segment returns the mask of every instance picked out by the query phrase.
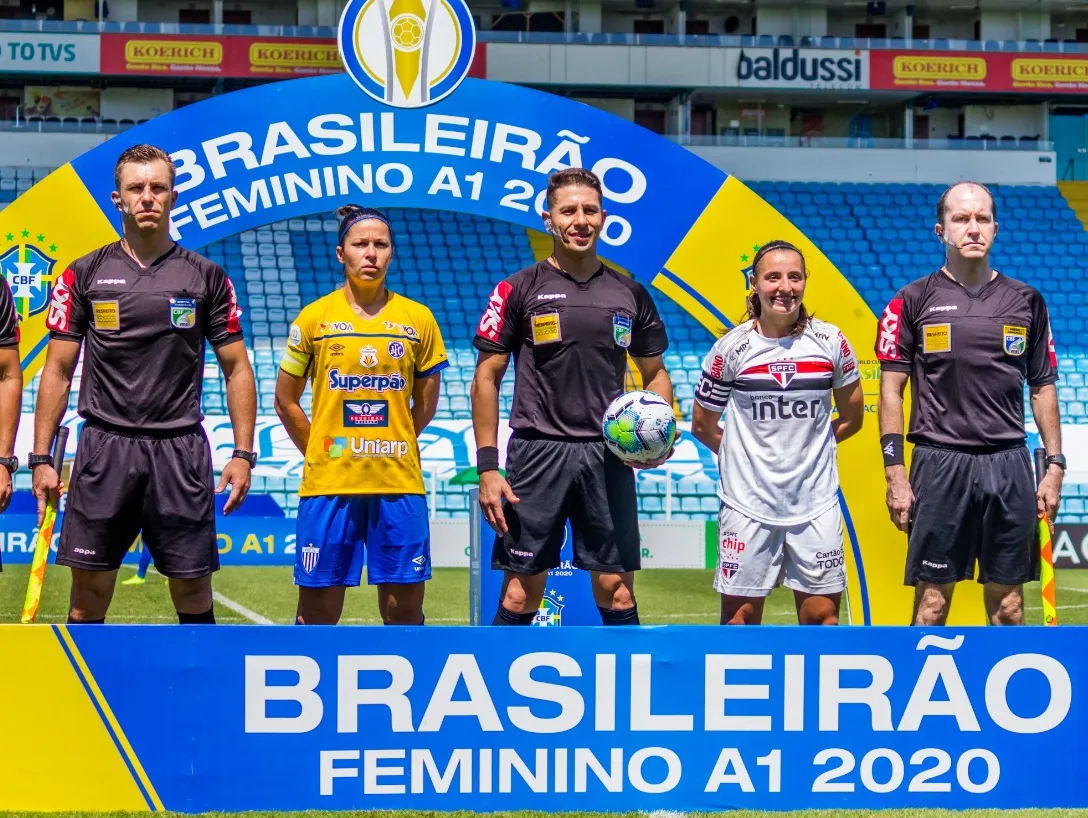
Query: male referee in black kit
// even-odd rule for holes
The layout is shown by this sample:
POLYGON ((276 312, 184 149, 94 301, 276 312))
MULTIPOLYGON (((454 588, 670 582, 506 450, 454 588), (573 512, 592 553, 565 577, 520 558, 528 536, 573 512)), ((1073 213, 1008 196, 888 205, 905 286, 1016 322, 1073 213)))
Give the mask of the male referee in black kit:
POLYGON ((964 181, 948 188, 938 201, 935 231, 946 248, 946 263, 941 269, 904 287, 886 307, 877 330, 876 352, 881 364, 879 418, 887 484, 887 504, 894 524, 909 534, 905 583, 916 588, 913 622, 918 625, 944 625, 956 582, 974 577, 976 560, 990 624, 1024 624, 1022 583, 1039 579, 1038 551, 1034 539, 1040 515, 1056 515, 1065 465, 1061 450, 1056 359, 1046 305, 1038 290, 991 269, 989 257, 997 230, 996 203, 983 185, 964 181), (1029 385, 1031 406, 1047 456, 1048 471, 1036 490, 1024 427, 1023 385, 1029 385), (908 377, 913 385, 909 439, 915 446, 908 480, 903 454, 903 393, 908 377))
POLYGON ((213 492, 232 486, 223 512, 235 510, 249 489, 256 407, 255 381, 243 341, 234 289, 225 272, 213 263, 171 241, 168 217, 177 197, 174 164, 161 149, 143 144, 123 151, 116 164, 114 202, 123 215, 123 238, 74 261, 55 284, 46 322, 51 334, 41 378, 35 418, 35 448, 29 459, 40 524, 48 492, 55 496, 59 484, 48 453, 65 408, 82 341, 86 342, 78 411, 85 420, 73 467, 56 563, 72 567, 69 623, 102 623, 106 617, 121 562, 140 531, 158 569, 167 579, 180 624, 215 623, 210 575, 219 568, 213 492), (210 446, 202 428, 200 408, 205 339, 211 342, 226 379, 227 401, 237 448, 214 489, 210 446))
POLYGON ((672 384, 661 358, 669 342, 652 297, 641 284, 603 265, 595 253, 606 215, 599 178, 584 169, 569 169, 555 172, 548 181, 545 226, 554 239, 551 257, 512 275, 495 286, 473 342, 480 352, 471 391, 481 510, 496 532, 491 565, 505 570, 502 595, 493 625, 529 625, 538 613, 549 569, 558 567, 567 519, 571 521, 575 566, 591 572, 592 591, 604 625, 639 625, 632 573, 640 568, 640 542, 634 472, 607 449, 602 437, 602 417, 609 403, 622 393, 628 353, 634 358, 645 387, 672 402, 672 384), (498 470, 499 387, 512 352, 515 359, 515 379, 506 480, 498 470))

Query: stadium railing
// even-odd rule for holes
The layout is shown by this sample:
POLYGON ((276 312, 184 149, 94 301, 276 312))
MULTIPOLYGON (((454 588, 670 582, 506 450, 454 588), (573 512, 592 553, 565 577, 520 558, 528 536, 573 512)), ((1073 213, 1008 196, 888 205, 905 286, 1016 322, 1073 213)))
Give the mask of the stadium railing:
MULTIPOLYGON (((782 47, 878 50, 982 51, 1044 53, 1088 53, 1088 44, 1066 39, 980 40, 953 38, 871 38, 824 36, 721 35, 639 34, 615 32, 563 32, 477 31, 479 42, 509 43, 636 45, 652 46, 671 45, 717 47, 782 47)), ((80 33, 114 33, 335 38, 337 32, 334 26, 195 24, 125 21, 65 20, 35 20, 0 20, 0 31, 30 31, 80 33)))
MULTIPOLYGON (((903 139, 860 137, 716 135, 663 134, 666 138, 687 147, 759 147, 936 150, 984 150, 1049 152, 1054 150, 1054 143, 1033 137, 994 137, 970 136, 958 139, 903 139)), ((0 120, 0 132, 71 133, 89 133, 116 134, 135 126, 145 120, 60 117, 24 117, 13 120, 0 120)))
POLYGON ((740 147, 884 149, 947 150, 1054 151, 1054 143, 1034 136, 1005 136, 1001 137, 974 135, 958 138, 919 138, 911 139, 864 137, 749 135, 699 135, 665 134, 666 138, 687 147, 740 147))

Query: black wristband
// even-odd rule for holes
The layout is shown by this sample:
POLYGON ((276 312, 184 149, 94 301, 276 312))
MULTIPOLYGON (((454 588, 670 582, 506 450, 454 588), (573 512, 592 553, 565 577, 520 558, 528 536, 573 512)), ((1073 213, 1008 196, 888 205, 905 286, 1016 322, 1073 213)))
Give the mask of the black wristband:
POLYGON ((886 434, 881 437, 881 446, 883 457, 885 467, 904 464, 904 436, 901 434, 886 434))
POLYGON ((477 449, 477 473, 481 474, 487 471, 495 471, 499 470, 499 451, 497 447, 491 446, 477 449))

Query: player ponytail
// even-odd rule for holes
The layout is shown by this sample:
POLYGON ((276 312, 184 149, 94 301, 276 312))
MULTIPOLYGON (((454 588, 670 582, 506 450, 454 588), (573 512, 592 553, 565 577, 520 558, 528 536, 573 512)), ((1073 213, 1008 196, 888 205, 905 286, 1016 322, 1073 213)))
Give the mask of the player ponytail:
MULTIPOLYGON (((800 260, 802 273, 806 279, 808 275, 805 259, 800 249, 791 243, 783 240, 775 240, 765 244, 759 248, 754 257, 751 270, 753 278, 757 277, 759 264, 768 253, 778 250, 785 250, 796 253, 800 260)), ((762 307, 757 293, 753 286, 753 290, 747 298, 746 303, 747 310, 746 319, 757 319, 761 316, 762 307)), ((810 316, 802 301, 797 318, 789 335, 796 337, 803 333, 809 322, 810 316)))
POLYGON ((338 232, 338 245, 342 246, 348 232, 354 224, 367 219, 375 219, 385 224, 389 231, 391 246, 395 246, 393 230, 389 219, 380 211, 376 209, 353 204, 349 204, 336 209, 336 215, 340 220, 338 232))

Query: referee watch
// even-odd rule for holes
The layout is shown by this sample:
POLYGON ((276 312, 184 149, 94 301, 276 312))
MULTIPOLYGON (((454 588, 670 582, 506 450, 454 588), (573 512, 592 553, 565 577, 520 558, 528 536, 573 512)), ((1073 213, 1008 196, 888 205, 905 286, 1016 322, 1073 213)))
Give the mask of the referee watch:
POLYGON ((18 470, 19 462, 17 456, 12 456, 10 457, 0 457, 0 465, 8 469, 11 474, 13 474, 18 470))
POLYGON ((47 454, 38 454, 30 453, 28 456, 28 466, 33 469, 40 465, 52 465, 53 459, 51 455, 47 454))
POLYGON ((1045 462, 1047 466, 1056 465, 1064 472, 1067 470, 1067 462, 1065 456, 1062 454, 1048 455, 1045 462))
POLYGON ((251 468, 255 466, 258 458, 257 453, 243 450, 241 449, 235 449, 232 453, 232 458, 237 458, 242 459, 248 462, 251 468))

